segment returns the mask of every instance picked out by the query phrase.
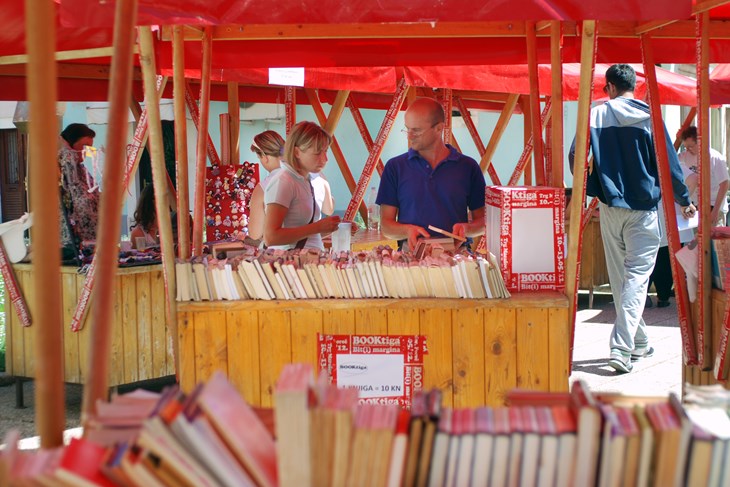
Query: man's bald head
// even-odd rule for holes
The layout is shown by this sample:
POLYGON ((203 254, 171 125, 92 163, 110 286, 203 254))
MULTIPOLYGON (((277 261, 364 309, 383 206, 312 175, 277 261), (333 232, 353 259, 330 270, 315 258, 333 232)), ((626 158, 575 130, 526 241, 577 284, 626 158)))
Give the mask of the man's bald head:
POLYGON ((406 111, 407 114, 411 113, 428 122, 433 125, 445 122, 445 115, 443 107, 439 102, 431 98, 426 97, 417 98, 413 103, 411 103, 406 111))

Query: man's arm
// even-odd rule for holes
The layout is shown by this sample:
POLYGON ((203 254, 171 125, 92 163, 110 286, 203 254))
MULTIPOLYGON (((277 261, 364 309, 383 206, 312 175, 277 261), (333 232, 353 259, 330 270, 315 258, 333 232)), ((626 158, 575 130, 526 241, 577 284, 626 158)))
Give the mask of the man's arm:
POLYGON ((726 180, 720 183, 716 197, 714 202, 711 216, 713 225, 717 222, 719 214, 720 209, 722 209, 724 200, 727 196, 727 193, 730 186, 730 181, 726 180))
POLYGON ((397 221, 398 208, 390 205, 381 204, 380 212, 381 220, 381 230, 387 237, 398 240, 407 239, 410 250, 415 248, 416 240, 421 236, 427 238, 431 235, 425 229, 419 226, 410 224, 402 224, 397 221))

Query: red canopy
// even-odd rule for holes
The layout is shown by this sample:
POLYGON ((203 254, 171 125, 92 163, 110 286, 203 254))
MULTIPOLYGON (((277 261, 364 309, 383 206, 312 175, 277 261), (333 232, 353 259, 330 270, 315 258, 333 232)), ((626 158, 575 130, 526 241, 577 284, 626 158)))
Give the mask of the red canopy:
MULTIPOLYGON (((601 0, 411 0, 403 2, 388 2, 368 0, 299 0, 272 4, 271 0, 139 0, 138 24, 143 25, 166 25, 177 24, 198 25, 255 24, 326 24, 404 22, 463 22, 541 20, 638 20, 685 19, 691 16, 691 0, 625 0, 609 2, 601 0)), ((70 26, 112 26, 115 1, 61 0, 61 13, 64 24, 70 26)))
POLYGON ((710 74, 710 104, 715 105, 730 104, 730 64, 718 64, 710 74))

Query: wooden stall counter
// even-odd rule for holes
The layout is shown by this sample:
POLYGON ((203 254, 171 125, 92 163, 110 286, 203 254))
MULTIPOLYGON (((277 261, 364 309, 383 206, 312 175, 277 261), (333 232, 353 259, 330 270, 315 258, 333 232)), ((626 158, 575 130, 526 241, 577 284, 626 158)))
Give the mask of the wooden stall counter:
MULTIPOLYGON (((607 267, 600 226, 600 220, 595 216, 588 221, 583 231, 580 278, 579 281, 579 289, 587 289, 589 292, 589 308, 593 307, 593 297, 595 288, 609 283, 607 267)), ((566 219, 566 236, 569 232, 569 225, 566 219)))
MULTIPOLYGON (((164 314, 165 292, 161 265, 119 268, 115 283, 115 313, 112 335, 109 387, 175 374, 172 349, 172 337, 166 330, 164 314)), ((91 312, 90 307, 82 328, 77 332, 71 331, 70 325, 86 276, 78 273, 77 267, 61 267, 64 328, 63 341, 64 365, 64 381, 70 383, 84 383, 88 375, 88 356, 91 322, 91 312)), ((22 326, 6 292, 5 296, 6 356, 6 370, 9 375, 25 378, 35 378, 35 331, 39 328, 34 324, 28 327, 22 326)), ((17 264, 12 267, 31 311, 34 298, 33 275, 30 264, 17 264)))
POLYGON ((399 299, 191 302, 178 304, 178 328, 181 359, 180 381, 184 390, 190 391, 196 383, 204 381, 216 370, 224 371, 250 404, 270 408, 275 383, 284 364, 295 362, 306 362, 318 367, 317 334, 362 334, 425 335, 429 352, 424 356, 424 388, 438 387, 444 391, 444 404, 453 407, 473 407, 483 405, 503 405, 506 392, 515 387, 552 391, 568 391, 570 329, 567 297, 559 292, 515 293, 511 299, 474 300, 454 299, 399 299))
MULTIPOLYGON (((397 249, 397 240, 388 238, 378 230, 364 229, 360 229, 351 237, 351 251, 366 251, 381 245, 387 245, 394 249, 397 249)), ((323 237, 323 242, 326 248, 331 247, 331 236, 323 237)))
MULTIPOLYGON (((723 326, 723 322, 725 307, 727 300, 727 295, 725 291, 713 288, 711 298, 712 337, 709 338, 712 344, 710 362, 711 367, 714 366, 715 356, 718 350, 720 341, 720 332, 723 326)), ((689 366, 682 364, 682 383, 688 383, 694 385, 706 385, 721 384, 728 389, 728 383, 724 381, 719 381, 715 379, 713 369, 704 370, 696 366, 689 366)), ((696 303, 691 303, 692 312, 696 314, 697 310, 696 303)))

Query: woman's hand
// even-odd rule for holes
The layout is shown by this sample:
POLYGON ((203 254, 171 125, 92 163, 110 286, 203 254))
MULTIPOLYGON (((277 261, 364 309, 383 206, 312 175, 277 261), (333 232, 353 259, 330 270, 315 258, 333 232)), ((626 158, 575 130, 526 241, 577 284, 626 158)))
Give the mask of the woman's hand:
POLYGON ((325 235, 330 234, 336 230, 341 220, 340 216, 332 216, 321 219, 317 222, 318 226, 318 233, 325 235))

